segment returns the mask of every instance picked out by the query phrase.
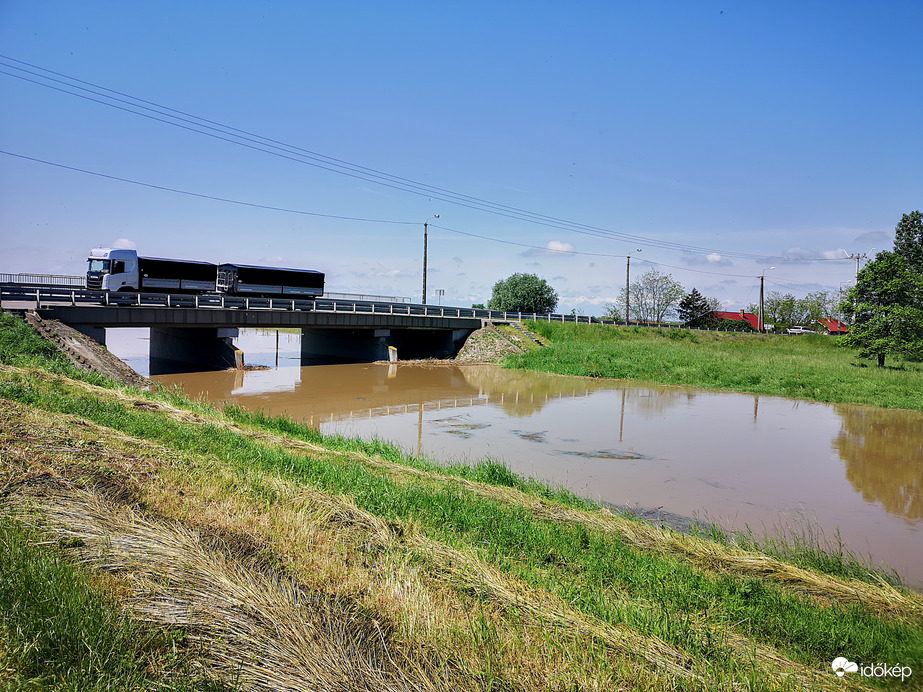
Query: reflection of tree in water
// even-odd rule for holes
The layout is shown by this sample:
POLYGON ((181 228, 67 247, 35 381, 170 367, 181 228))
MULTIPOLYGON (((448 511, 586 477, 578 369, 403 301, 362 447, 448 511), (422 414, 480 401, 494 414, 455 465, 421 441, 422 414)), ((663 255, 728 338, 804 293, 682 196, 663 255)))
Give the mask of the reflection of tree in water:
MULTIPOLYGON (((492 403, 498 405, 510 416, 527 417, 541 410, 548 401, 553 399, 581 397, 602 389, 620 389, 625 385, 612 381, 565 377, 559 377, 542 373, 504 369, 493 366, 465 366, 460 369, 469 385, 478 389, 480 394, 487 395, 492 403)), ((627 391, 627 399, 635 409, 650 413, 660 413, 684 399, 695 395, 682 389, 629 387, 627 391)))
POLYGON ((568 397, 579 397, 602 388, 614 388, 606 382, 585 379, 551 376, 541 373, 504 369, 493 366, 463 366, 461 370, 469 385, 479 390, 480 394, 487 395, 492 403, 501 407, 508 415, 518 417, 527 417, 541 410, 548 400, 568 397))
POLYGON ((868 502, 880 502, 889 513, 901 516, 913 523, 923 519, 923 413, 845 406, 834 406, 842 420, 842 428, 832 444, 846 464, 846 477, 868 502))
POLYGON ((631 387, 627 390, 627 399, 636 411, 646 414, 661 414, 684 400, 693 400, 696 392, 679 388, 649 388, 631 387))

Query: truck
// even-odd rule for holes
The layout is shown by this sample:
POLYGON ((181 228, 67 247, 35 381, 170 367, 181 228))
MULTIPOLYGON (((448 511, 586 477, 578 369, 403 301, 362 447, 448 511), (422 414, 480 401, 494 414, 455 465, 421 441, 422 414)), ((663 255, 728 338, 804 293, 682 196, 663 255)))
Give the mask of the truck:
POLYGON ((218 291, 232 295, 244 295, 294 297, 319 296, 323 294, 325 277, 322 272, 311 270, 276 268, 234 264, 219 264, 218 269, 218 291))
POLYGON ((192 260, 140 257, 135 250, 116 248, 94 248, 88 255, 87 288, 91 290, 108 291, 203 293, 263 297, 310 297, 323 295, 325 275, 319 271, 234 264, 219 264, 192 260))

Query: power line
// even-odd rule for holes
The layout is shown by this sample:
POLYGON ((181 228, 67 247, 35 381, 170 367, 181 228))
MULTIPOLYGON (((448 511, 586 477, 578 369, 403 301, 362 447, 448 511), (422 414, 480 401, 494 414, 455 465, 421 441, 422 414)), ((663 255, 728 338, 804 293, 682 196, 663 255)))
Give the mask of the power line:
POLYGON ((352 217, 299 210, 243 201, 222 197, 192 192, 155 184, 143 182, 122 177, 97 172, 14 153, 0 149, 0 154, 6 155, 63 169, 107 179, 188 196, 255 208, 304 215, 335 219, 375 223, 399 224, 404 225, 417 225, 416 222, 375 219, 352 217))
POLYGON ((769 261, 785 261, 785 257, 721 250, 645 237, 566 220, 455 192, 359 165, 223 124, 82 80, 0 54, 0 65, 14 72, 0 70, 2 74, 69 95, 195 133, 313 167, 419 196, 423 196, 470 209, 560 230, 607 239, 690 253, 716 253, 732 258, 769 261))
MULTIPOLYGON (((1 154, 70 171, 148 188, 197 198, 266 210, 331 219, 373 223, 417 226, 419 222, 378 219, 322 213, 243 201, 229 198, 183 190, 167 186, 140 181, 37 158, 0 149, 1 154)), ((451 228, 441 225, 429 224, 430 227, 455 234, 555 254, 610 258, 624 258, 623 254, 605 253, 596 253, 583 251, 552 248, 513 241, 451 228)), ((732 278, 754 278, 749 274, 732 274, 677 266, 637 257, 636 261, 647 264, 683 271, 732 278)))

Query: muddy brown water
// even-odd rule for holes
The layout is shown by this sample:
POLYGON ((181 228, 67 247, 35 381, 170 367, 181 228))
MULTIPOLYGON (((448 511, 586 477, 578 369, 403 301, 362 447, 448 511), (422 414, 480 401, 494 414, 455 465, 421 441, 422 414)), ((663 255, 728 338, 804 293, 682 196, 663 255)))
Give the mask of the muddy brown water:
POLYGON ((443 462, 474 462, 488 457, 505 462, 515 472, 565 486, 583 496, 613 504, 651 508, 758 533, 810 530, 872 561, 892 566, 914 587, 923 587, 923 413, 846 405, 831 405, 764 396, 561 377, 482 366, 383 364, 297 366, 297 337, 285 335, 279 367, 275 367, 275 353, 248 353, 248 360, 263 360, 272 369, 155 376, 157 382, 182 386, 188 395, 291 416, 331 433, 393 441, 407 452, 443 462))

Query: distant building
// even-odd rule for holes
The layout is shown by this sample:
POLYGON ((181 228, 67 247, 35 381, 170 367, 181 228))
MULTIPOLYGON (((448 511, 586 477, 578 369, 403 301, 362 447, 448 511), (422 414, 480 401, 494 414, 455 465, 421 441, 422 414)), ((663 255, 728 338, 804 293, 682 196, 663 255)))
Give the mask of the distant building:
POLYGON ((848 332, 848 326, 838 320, 830 318, 817 319, 817 322, 822 325, 829 334, 834 335, 840 335, 848 332))
POLYGON ((758 331, 759 321, 757 315, 740 310, 742 311, 736 312, 714 311, 713 313, 718 320, 735 320, 748 322, 753 329, 758 331))

